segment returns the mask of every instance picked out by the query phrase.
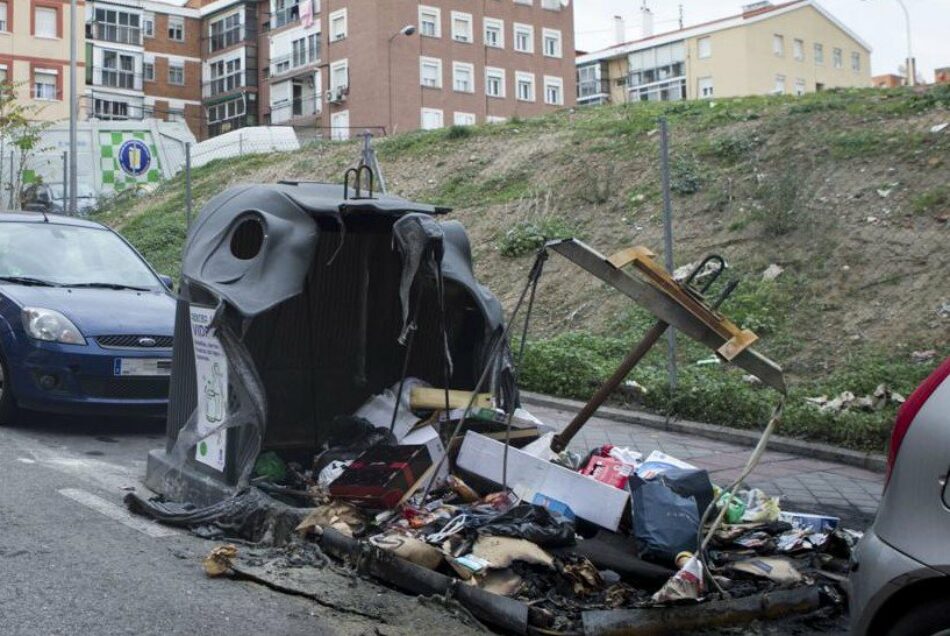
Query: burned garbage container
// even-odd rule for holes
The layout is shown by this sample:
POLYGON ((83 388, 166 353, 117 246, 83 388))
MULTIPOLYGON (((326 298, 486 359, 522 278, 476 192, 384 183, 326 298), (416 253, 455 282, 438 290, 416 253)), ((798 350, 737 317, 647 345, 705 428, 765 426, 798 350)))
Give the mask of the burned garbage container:
POLYGON ((183 254, 181 289, 178 303, 166 445, 149 454, 146 485, 170 499, 206 505, 229 496, 248 480, 258 455, 265 451, 310 454, 324 443, 335 417, 351 415, 369 398, 409 376, 436 386, 472 391, 493 350, 503 352, 494 358, 487 388, 499 406, 518 402, 506 342, 501 342, 504 321, 499 301, 474 278, 469 241, 458 221, 435 222, 435 217, 449 210, 389 196, 354 192, 341 185, 283 182, 231 188, 211 199, 191 229, 183 254))

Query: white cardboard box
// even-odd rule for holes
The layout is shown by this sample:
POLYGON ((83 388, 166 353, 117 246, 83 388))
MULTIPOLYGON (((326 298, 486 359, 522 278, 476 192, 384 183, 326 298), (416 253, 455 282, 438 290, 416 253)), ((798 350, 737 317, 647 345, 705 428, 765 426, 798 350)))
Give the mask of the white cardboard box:
MULTIPOLYGON (((508 448, 508 486, 514 489, 527 489, 556 499, 568 505, 577 516, 611 530, 617 530, 629 498, 628 492, 608 485, 589 477, 533 456, 515 448, 508 448)), ((504 444, 469 430, 465 436, 457 460, 457 465, 465 470, 496 483, 502 483, 502 466, 504 454, 504 444)))

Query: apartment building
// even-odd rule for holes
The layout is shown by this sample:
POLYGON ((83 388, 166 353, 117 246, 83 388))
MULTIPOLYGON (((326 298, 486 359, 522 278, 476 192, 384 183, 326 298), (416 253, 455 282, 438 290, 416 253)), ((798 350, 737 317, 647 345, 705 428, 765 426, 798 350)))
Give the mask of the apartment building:
POLYGON ((384 128, 389 131, 438 128, 455 124, 465 125, 532 116, 575 103, 573 8, 569 0, 394 0, 377 4, 362 0, 272 0, 268 34, 269 64, 263 90, 268 95, 263 119, 272 123, 305 123, 329 130, 339 139, 360 128, 384 128))
MULTIPOLYGON (((14 83, 17 91, 17 102, 28 106, 32 117, 41 120, 59 120, 69 118, 69 104, 66 98, 69 79, 69 42, 70 16, 69 3, 61 0, 0 0, 0 80, 14 83)), ((83 63, 79 63, 77 81, 82 82, 83 63)), ((76 47, 84 46, 81 33, 76 47)), ((84 3, 80 0, 80 12, 84 3)))
POLYGON ((366 128, 390 131, 487 122, 535 115, 575 103, 573 8, 567 0, 386 0, 91 0, 86 7, 86 100, 90 117, 102 119, 138 119, 150 117, 185 121, 200 139, 257 123, 291 125, 315 134, 348 137, 351 131, 366 128))
POLYGON ((844 24, 813 0, 795 0, 781 4, 762 2, 746 6, 740 14, 666 33, 646 37, 577 57, 578 104, 620 103, 636 101, 659 101, 768 94, 801 94, 832 88, 870 86, 870 46, 844 24))

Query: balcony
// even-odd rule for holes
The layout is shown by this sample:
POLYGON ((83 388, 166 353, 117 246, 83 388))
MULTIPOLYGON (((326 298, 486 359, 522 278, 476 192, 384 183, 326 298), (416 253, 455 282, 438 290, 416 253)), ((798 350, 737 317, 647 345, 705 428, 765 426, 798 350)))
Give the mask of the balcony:
POLYGON ((290 100, 283 100, 276 102, 271 105, 271 120, 272 124, 278 124, 316 116, 322 114, 322 104, 320 95, 314 94, 310 96, 298 98, 290 100))
POLYGON ((299 5, 295 4, 273 12, 270 24, 271 29, 276 29, 299 20, 299 5))
POLYGON ((250 25, 240 25, 227 30, 212 34, 206 38, 206 44, 205 48, 207 53, 213 53, 243 43, 256 41, 257 33, 255 28, 250 25))
POLYGON ((142 33, 140 27, 125 26, 101 22, 92 22, 89 37, 94 40, 110 42, 138 46, 142 46, 142 33))
POLYGON ((578 83, 578 101, 592 101, 602 97, 609 96, 610 92, 610 83, 609 79, 602 79, 598 80, 583 80, 578 83))
POLYGON ((120 70, 112 68, 94 67, 92 70, 92 84, 95 86, 141 91, 143 78, 141 74, 137 74, 133 71, 120 70))
POLYGON ((249 69, 221 77, 212 79, 203 83, 202 90, 202 98, 208 98, 215 97, 241 91, 246 87, 257 86, 257 69, 249 69))
POLYGON ((316 48, 305 51, 299 51, 295 53, 278 57, 272 58, 269 71, 272 79, 280 76, 284 76, 302 68, 307 67, 320 61, 321 57, 321 48, 318 40, 316 48))

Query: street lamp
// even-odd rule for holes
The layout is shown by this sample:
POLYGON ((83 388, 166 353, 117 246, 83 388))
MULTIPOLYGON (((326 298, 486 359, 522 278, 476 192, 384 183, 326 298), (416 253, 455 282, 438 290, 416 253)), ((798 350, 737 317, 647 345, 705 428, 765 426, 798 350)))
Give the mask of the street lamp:
POLYGON ((905 21, 907 45, 907 58, 906 62, 907 86, 915 86, 916 82, 916 64, 915 66, 912 50, 912 42, 910 16, 909 12, 903 0, 896 0, 904 13, 905 21))
POLYGON ((389 134, 391 134, 394 128, 393 115, 393 92, 392 88, 393 78, 392 51, 392 45, 396 38, 400 36, 412 36, 416 31, 416 26, 412 24, 408 24, 390 37, 388 41, 388 59, 389 71, 388 82, 389 104, 389 134))

